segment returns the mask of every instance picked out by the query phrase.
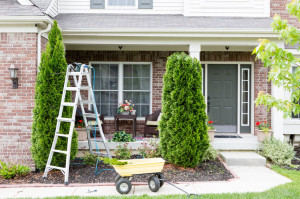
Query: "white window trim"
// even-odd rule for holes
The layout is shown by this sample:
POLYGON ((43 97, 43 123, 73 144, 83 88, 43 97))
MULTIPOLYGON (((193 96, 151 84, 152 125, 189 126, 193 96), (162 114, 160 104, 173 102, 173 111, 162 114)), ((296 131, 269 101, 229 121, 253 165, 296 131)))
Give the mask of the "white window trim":
MULTIPOLYGON (((153 113, 152 112, 152 92, 153 84, 152 86, 153 80, 153 69, 152 62, 108 62, 94 61, 90 61, 89 63, 90 67, 92 64, 118 64, 118 80, 119 78, 118 84, 118 88, 122 88, 122 89, 118 89, 118 103, 123 101, 124 100, 123 97, 123 81, 119 81, 122 80, 123 80, 124 72, 123 73, 124 64, 149 64, 150 66, 150 99, 149 114, 153 113)), ((114 117, 105 117, 105 120, 114 120, 114 117)), ((137 117, 137 120, 145 120, 145 117, 137 117)), ((92 107, 90 103, 89 108, 90 110, 92 107)), ((90 99, 90 94, 89 96, 89 101, 90 99)), ((90 73, 91 75, 93 74, 91 73, 90 73)), ((144 90, 139 90, 142 91, 144 90)), ((92 80, 92 77, 91 78, 92 80)), ((148 90, 147 91, 148 93, 148 90)))
POLYGON ((250 88, 250 83, 249 85, 250 77, 250 69, 248 68, 242 68, 241 71, 241 126, 249 126, 250 124, 250 95, 249 96, 250 88), (245 102, 243 102, 243 91, 244 93, 243 88, 244 88, 243 83, 245 81, 247 81, 248 82, 247 87, 248 98, 246 104, 247 102, 247 112, 249 113, 244 113, 243 110, 243 104, 245 104, 245 102), (244 80, 243 77, 243 73, 244 71, 248 71, 248 75, 247 79, 249 80, 244 80), (245 124, 243 124, 243 115, 248 115, 247 119, 247 123, 245 124))
POLYGON ((133 6, 116 6, 110 5, 108 4, 108 0, 105 0, 105 9, 112 10, 120 10, 126 8, 126 10, 137 10, 138 8, 138 0, 135 0, 135 5, 133 6))

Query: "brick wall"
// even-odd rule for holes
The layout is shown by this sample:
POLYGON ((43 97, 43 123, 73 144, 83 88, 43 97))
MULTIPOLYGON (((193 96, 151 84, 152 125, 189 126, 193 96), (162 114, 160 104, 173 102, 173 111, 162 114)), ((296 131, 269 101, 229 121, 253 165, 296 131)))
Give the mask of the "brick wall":
POLYGON ((0 33, 0 100, 0 160, 4 161, 8 161, 20 164, 27 164, 33 168, 34 164, 31 158, 30 147, 31 145, 30 140, 31 136, 32 114, 32 110, 34 106, 34 89, 36 78, 36 59, 37 54, 36 50, 37 40, 37 34, 33 33, 0 33), (19 80, 18 89, 12 89, 12 82, 10 78, 8 69, 11 65, 14 64, 18 69, 18 76, 19 80))
MULTIPOLYGON (((89 61, 114 62, 152 62, 153 71, 152 88, 152 112, 160 108, 161 108, 162 87, 163 81, 163 75, 165 72, 165 67, 166 61, 168 56, 174 52, 164 51, 79 51, 67 50, 66 55, 67 63, 80 62, 80 63, 89 64, 89 61)), ((103 126, 105 134, 113 134, 115 130, 113 120, 106 120, 103 126)), ((120 121, 120 129, 124 129, 128 132, 132 132, 132 121, 120 121)), ((144 127, 144 121, 137 121, 137 132, 138 136, 142 136, 144 127)))
MULTIPOLYGON (((271 94, 271 83, 267 81, 268 69, 264 67, 261 61, 255 61, 255 56, 250 52, 201 52, 200 59, 202 61, 213 61, 224 62, 228 61, 245 62, 254 62, 254 98, 256 99, 259 92, 259 91, 263 91, 271 94)), ((260 106, 256 106, 255 104, 254 109, 254 124, 258 121, 263 121, 268 120, 271 124, 271 112, 267 111, 266 107, 260 106)), ((255 135, 257 132, 257 128, 255 125, 255 135)))
POLYGON ((291 0, 271 0, 270 12, 270 16, 272 17, 276 14, 278 14, 284 19, 288 20, 290 24, 296 26, 298 28, 300 28, 300 24, 297 18, 295 17, 290 16, 287 10, 286 9, 286 4, 291 2, 291 0))

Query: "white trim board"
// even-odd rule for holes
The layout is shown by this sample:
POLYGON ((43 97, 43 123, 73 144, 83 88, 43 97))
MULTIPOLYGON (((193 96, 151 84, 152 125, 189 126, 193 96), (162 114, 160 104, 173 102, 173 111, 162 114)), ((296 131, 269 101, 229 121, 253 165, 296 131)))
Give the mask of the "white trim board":
POLYGON ((219 65, 226 64, 237 64, 238 66, 238 83, 237 87, 238 91, 237 94, 238 100, 237 105, 238 103, 237 112, 238 115, 237 120, 237 134, 240 134, 240 99, 241 95, 240 90, 240 74, 241 76, 240 65, 243 64, 247 64, 251 65, 251 80, 250 78, 251 84, 251 115, 250 134, 254 134, 254 62, 249 62, 229 61, 222 62, 208 61, 203 61, 199 60, 201 64, 205 64, 205 102, 207 105, 207 98, 208 80, 207 81, 208 73, 208 64, 221 64, 219 65))

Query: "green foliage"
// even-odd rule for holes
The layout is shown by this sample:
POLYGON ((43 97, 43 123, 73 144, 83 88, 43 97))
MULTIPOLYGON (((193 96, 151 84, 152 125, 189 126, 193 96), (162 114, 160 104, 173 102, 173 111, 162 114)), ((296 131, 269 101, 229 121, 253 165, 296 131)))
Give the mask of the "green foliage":
POLYGON ((281 141, 272 137, 271 139, 266 139, 263 141, 263 145, 264 145, 262 150, 261 155, 265 157, 270 161, 277 165, 282 166, 286 165, 291 166, 292 166, 292 161, 294 158, 296 153, 294 150, 293 146, 284 141, 281 141))
POLYGON ((113 165, 126 165, 129 163, 126 161, 120 161, 114 158, 103 157, 99 157, 99 161, 103 161, 104 164, 113 165))
POLYGON ((203 161, 207 161, 214 160, 218 157, 219 153, 219 151, 212 147, 214 146, 210 145, 209 146, 205 153, 204 152, 203 161))
POLYGON ((83 162, 87 165, 89 166, 93 166, 96 165, 97 161, 98 155, 89 153, 90 152, 86 152, 83 158, 83 162))
MULTIPOLYGON (((31 137, 32 146, 31 148, 32 156, 37 168, 42 170, 45 168, 53 140, 57 121, 56 119, 58 115, 61 101, 67 64, 65 58, 65 53, 61 33, 55 20, 53 26, 48 36, 49 40, 45 50, 42 54, 40 65, 35 88, 35 106, 33 112, 32 139, 31 137)), ((51 164, 57 166, 65 165, 66 156, 63 154, 54 153, 54 155, 51 164)), ((71 159, 74 159, 78 149, 77 140, 77 133, 75 130, 73 133, 71 151, 71 159)), ((59 137, 57 142, 56 149, 61 150, 66 150, 67 144, 67 139, 65 138, 59 137)), ((68 134, 69 132, 70 123, 62 122, 59 131, 60 134, 68 134)), ((68 118, 72 118, 72 107, 65 107, 63 113, 63 117, 68 118)), ((67 91, 66 95, 65 102, 71 102, 71 93, 67 91)))
POLYGON ((207 116, 205 110, 206 107, 202 93, 202 72, 200 63, 197 59, 193 59, 184 53, 175 53, 168 58, 164 80, 162 103, 162 117, 159 123, 160 137, 161 139, 160 144, 162 156, 170 162, 185 167, 194 167, 202 161, 203 156, 209 145, 209 137, 207 133, 207 116))
POLYGON ((0 176, 1 176, 6 179, 14 178, 14 177, 18 175, 19 176, 24 176, 28 174, 29 174, 30 170, 29 167, 21 165, 14 165, 10 163, 7 163, 0 161, 0 176))
POLYGON ((114 133, 114 136, 112 140, 114 142, 132 142, 134 141, 131 135, 129 134, 125 134, 127 133, 123 130, 124 131, 121 131, 114 133))
MULTIPOLYGON (((272 42, 264 38, 259 45, 254 49, 253 54, 256 54, 256 57, 262 61, 265 67, 269 67, 268 79, 275 85, 283 88, 291 93, 291 99, 277 99, 271 95, 260 91, 256 100, 256 104, 262 104, 267 105, 269 110, 271 107, 275 107, 284 113, 284 117, 290 117, 292 112, 296 114, 300 113, 300 105, 297 103, 300 98, 300 80, 300 70, 299 66, 293 74, 291 67, 293 66, 297 66, 300 60, 291 53, 287 51, 282 48, 277 46, 275 42, 272 42)), ((299 43, 300 39, 300 31, 295 27, 289 25, 287 20, 282 20, 279 15, 275 15, 273 19, 275 21, 272 23, 273 31, 279 34, 279 39, 283 40, 286 44, 293 45, 299 43)), ((287 3, 287 8, 291 16, 295 16, 300 19, 300 0, 295 0, 288 4, 287 3)), ((298 51, 300 50, 299 46, 298 51)))
POLYGON ((128 147, 128 143, 123 144, 125 145, 121 145, 121 144, 117 146, 117 149, 115 151, 115 155, 117 159, 129 159, 131 156, 132 150, 133 149, 128 147))
POLYGON ((150 158, 161 157, 161 154, 159 148, 159 141, 158 143, 157 139, 150 139, 149 141, 149 145, 147 142, 143 143, 142 142, 142 147, 138 148, 138 152, 142 157, 146 158, 150 158))

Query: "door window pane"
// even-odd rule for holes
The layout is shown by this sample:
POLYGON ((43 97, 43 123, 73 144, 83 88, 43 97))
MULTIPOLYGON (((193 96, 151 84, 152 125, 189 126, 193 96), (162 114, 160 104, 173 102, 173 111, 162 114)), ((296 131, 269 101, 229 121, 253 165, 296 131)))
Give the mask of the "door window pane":
POLYGON ((250 73, 250 69, 244 68, 242 70, 242 80, 241 78, 242 83, 242 87, 241 89, 242 93, 242 98, 241 102, 242 106, 241 111, 242 118, 241 123, 242 126, 249 126, 250 124, 249 119, 250 121, 250 117, 249 108, 250 108, 249 91, 250 78, 249 77, 250 73))

